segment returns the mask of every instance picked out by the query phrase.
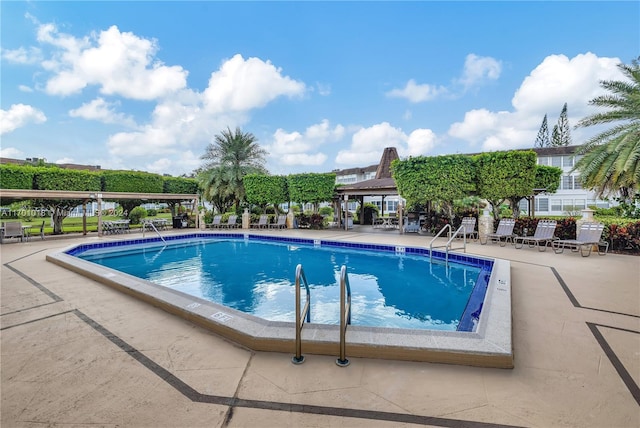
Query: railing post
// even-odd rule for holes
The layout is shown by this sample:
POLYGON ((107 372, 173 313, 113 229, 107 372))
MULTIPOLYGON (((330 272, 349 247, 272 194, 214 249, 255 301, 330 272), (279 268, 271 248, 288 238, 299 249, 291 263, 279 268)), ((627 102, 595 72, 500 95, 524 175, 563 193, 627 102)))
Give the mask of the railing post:
POLYGON ((341 269, 340 282, 340 355, 338 359, 336 359, 336 364, 341 367, 347 367, 350 363, 346 356, 346 330, 347 326, 351 321, 351 293, 348 279, 346 266, 343 265, 341 269))
POLYGON ((295 340, 296 344, 296 352, 294 357, 292 357, 292 362, 295 364, 302 364, 305 358, 301 352, 301 332, 306 318, 307 322, 310 322, 310 292, 306 278, 301 264, 298 264, 296 268, 295 283, 295 295, 296 301, 295 305, 296 311, 296 317, 295 324, 296 336, 295 340), (300 303, 301 285, 301 279, 304 284, 306 289, 306 301, 304 309, 301 309, 300 303))

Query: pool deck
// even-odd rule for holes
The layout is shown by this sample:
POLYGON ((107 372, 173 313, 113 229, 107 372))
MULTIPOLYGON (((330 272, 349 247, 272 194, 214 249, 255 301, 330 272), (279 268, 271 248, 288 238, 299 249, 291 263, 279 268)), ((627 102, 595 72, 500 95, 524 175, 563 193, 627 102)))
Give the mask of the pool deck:
MULTIPOLYGON (((37 240, 1 245, 0 320, 1 427, 70 426, 131 427, 389 427, 425 425, 438 427, 487 426, 562 427, 640 427, 640 257, 613 254, 583 258, 569 251, 561 254, 472 242, 467 245, 467 253, 510 260, 511 264, 514 369, 494 369, 409 361, 394 361, 349 357, 349 367, 337 367, 334 356, 306 354, 304 365, 291 364, 292 354, 250 351, 166 312, 44 260, 46 255, 74 244, 140 237, 135 235, 37 240)), ((350 231, 250 230, 255 233, 407 246, 429 247, 430 236, 364 229, 350 231)))

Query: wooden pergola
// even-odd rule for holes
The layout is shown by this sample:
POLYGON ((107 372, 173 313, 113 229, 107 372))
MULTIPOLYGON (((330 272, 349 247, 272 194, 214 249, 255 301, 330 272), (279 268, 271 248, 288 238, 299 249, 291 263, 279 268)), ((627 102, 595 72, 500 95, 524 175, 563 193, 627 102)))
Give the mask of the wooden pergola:
MULTIPOLYGON (((196 194, 176 194, 154 193, 114 192, 69 191, 47 190, 7 189, 0 189, 0 198, 21 200, 30 199, 48 199, 71 200, 81 200, 83 209, 83 235, 87 235, 86 222, 86 206, 89 201, 96 201, 98 214, 98 235, 103 236, 102 223, 102 203, 106 200, 108 201, 122 199, 155 200, 193 201, 195 207, 199 206, 199 196, 196 194)), ((196 228, 199 228, 199 216, 196 216, 196 228)))
MULTIPOLYGON (((382 214, 384 215, 384 198, 387 196, 394 196, 399 195, 395 181, 392 177, 390 167, 392 161, 399 158, 397 151, 395 147, 388 147, 384 149, 379 165, 377 169, 375 178, 347 185, 341 186, 336 189, 336 194, 338 210, 340 210, 341 201, 344 199, 345 202, 354 197, 360 201, 361 213, 359 218, 364 218, 364 196, 382 196, 383 206, 382 214)), ((346 209, 343 215, 340 211, 339 218, 344 217, 345 230, 348 228, 348 214, 346 209)), ((401 212, 398 219, 400 231, 402 232, 402 214, 401 212)))

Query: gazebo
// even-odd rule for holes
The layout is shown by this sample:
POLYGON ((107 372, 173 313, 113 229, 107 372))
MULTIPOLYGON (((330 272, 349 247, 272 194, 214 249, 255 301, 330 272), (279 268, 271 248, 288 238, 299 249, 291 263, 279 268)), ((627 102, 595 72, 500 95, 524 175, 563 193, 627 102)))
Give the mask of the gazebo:
MULTIPOLYGON (((384 215, 384 197, 392 195, 398 195, 397 185, 391 174, 390 168, 391 162, 399 158, 397 151, 395 147, 388 147, 384 149, 379 165, 377 169, 375 178, 347 185, 341 186, 336 189, 336 205, 338 209, 339 218, 344 218, 345 229, 348 227, 347 222, 348 215, 347 210, 341 211, 341 202, 356 198, 360 203, 360 219, 364 218, 364 196, 382 196, 383 203, 382 208, 384 215)), ((398 218, 400 230, 402 231, 402 215, 398 218)))

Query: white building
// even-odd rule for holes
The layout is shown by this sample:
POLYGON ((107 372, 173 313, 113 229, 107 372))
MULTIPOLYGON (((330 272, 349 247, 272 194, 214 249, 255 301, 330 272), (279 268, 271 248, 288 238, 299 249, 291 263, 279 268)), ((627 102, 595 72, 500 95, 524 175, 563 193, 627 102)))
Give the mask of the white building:
MULTIPOLYGON (((531 149, 538 155, 537 162, 540 165, 552 166, 561 168, 563 172, 560 185, 556 193, 552 194, 541 193, 535 197, 535 215, 565 215, 569 213, 578 213, 583 209, 590 206, 595 206, 599 208, 607 208, 616 204, 597 198, 595 192, 583 189, 580 185, 579 174, 571 171, 580 156, 575 154, 579 146, 562 146, 531 149)), ((336 174, 336 184, 350 185, 364 181, 374 179, 379 165, 375 164, 365 167, 331 171, 336 174)), ((399 201, 404 201, 399 195, 390 196, 364 196, 364 202, 375 204, 381 212, 384 204, 384 212, 395 212, 399 201)), ((522 215, 528 215, 528 203, 525 198, 520 204, 522 215)), ((351 201, 348 208, 351 212, 356 210, 357 202, 351 201)))

